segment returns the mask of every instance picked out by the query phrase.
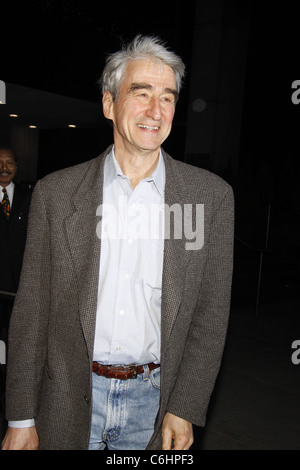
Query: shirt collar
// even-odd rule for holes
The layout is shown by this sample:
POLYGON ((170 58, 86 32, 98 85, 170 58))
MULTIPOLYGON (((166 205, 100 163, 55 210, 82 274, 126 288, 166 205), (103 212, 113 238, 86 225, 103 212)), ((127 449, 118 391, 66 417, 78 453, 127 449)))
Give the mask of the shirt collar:
MULTIPOLYGON (((119 176, 124 177, 123 173, 116 159, 114 152, 114 146, 111 151, 107 156, 105 163, 104 170, 104 176, 105 186, 109 185, 119 176)), ((157 189, 163 198, 164 197, 165 183, 165 166, 163 156, 160 149, 159 159, 158 163, 154 171, 151 176, 144 179, 144 181, 153 181, 157 189)))
MULTIPOLYGON (((13 181, 11 181, 9 185, 7 185, 5 189, 6 189, 10 202, 12 201, 12 199, 14 191, 14 187, 15 185, 13 181)), ((4 189, 1 185, 0 188, 0 196, 2 201, 3 194, 2 190, 4 189)))

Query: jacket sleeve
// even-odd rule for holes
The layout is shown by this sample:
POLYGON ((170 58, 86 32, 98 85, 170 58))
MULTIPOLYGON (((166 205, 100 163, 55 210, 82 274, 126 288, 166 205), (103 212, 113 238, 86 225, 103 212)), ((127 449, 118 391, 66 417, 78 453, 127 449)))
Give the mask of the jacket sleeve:
POLYGON ((48 320, 50 289, 50 245, 49 228, 42 191, 42 184, 38 182, 33 193, 30 211, 26 245, 19 288, 16 298, 10 322, 6 390, 6 417, 8 421, 32 419, 36 416, 36 407, 39 385, 43 372, 47 346, 46 335, 48 320))
POLYGON ((207 259, 196 307, 194 311, 188 334, 184 352, 175 383, 168 402, 167 411, 199 426, 204 426, 209 402, 220 367, 226 337, 230 305, 233 259, 234 209, 233 193, 231 188, 228 189, 212 220, 209 235, 209 243, 207 259))

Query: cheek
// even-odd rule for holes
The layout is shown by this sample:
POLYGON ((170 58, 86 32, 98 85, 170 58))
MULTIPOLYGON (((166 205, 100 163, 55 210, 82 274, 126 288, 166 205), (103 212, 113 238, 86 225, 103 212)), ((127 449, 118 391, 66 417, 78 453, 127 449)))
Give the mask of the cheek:
POLYGON ((170 122, 171 123, 172 123, 175 113, 175 109, 173 106, 170 110, 170 108, 165 111, 165 117, 166 121, 170 122))
POLYGON ((176 113, 172 112, 170 112, 165 115, 165 122, 168 129, 170 129, 172 126, 174 115, 176 113))
POLYGON ((115 111, 114 118, 115 116, 115 122, 119 124, 118 125, 123 127, 127 127, 133 119, 134 118, 134 114, 130 106, 123 105, 118 107, 115 111))

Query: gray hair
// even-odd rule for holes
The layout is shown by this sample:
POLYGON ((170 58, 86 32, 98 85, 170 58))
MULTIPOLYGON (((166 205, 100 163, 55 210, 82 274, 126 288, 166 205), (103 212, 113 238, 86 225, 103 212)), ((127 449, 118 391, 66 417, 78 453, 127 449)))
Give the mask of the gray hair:
POLYGON ((103 95, 108 90, 112 95, 114 100, 117 100, 121 84, 124 78, 126 68, 130 61, 149 59, 155 62, 162 62, 172 68, 174 72, 176 81, 178 95, 181 89, 183 80, 185 73, 185 66, 181 58, 167 48, 163 42, 158 37, 152 36, 145 36, 137 35, 132 42, 124 46, 120 51, 113 53, 108 56, 102 76, 99 82, 103 95))

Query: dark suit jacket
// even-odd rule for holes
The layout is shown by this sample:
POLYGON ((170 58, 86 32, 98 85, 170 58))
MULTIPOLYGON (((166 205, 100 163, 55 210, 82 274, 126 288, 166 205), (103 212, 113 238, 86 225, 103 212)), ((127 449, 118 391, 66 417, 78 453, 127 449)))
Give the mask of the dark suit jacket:
POLYGON ((0 204, 0 285, 0 290, 12 292, 16 292, 18 287, 26 239, 28 218, 31 196, 31 191, 27 188, 15 182, 14 195, 11 214, 8 221, 3 212, 2 204, 0 204))
MULTIPOLYGON (((92 407, 92 367, 101 243, 95 231, 99 220, 97 209, 102 202, 103 174, 104 159, 110 148, 98 158, 74 167, 49 175, 37 183, 32 200, 26 249, 20 285, 11 321, 7 382, 7 420, 20 420, 35 417, 41 449, 88 449, 92 407)), ((185 239, 165 239, 162 293, 161 330, 161 402, 153 436, 148 449, 161 449, 161 425, 166 412, 170 412, 200 426, 204 425, 209 401, 220 365, 226 334, 230 303, 233 243, 233 196, 231 188, 218 176, 174 160, 163 151, 166 169, 165 204, 170 207, 174 204, 193 204, 204 204, 204 247, 196 251, 186 251, 185 239)))

